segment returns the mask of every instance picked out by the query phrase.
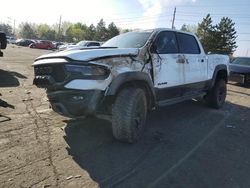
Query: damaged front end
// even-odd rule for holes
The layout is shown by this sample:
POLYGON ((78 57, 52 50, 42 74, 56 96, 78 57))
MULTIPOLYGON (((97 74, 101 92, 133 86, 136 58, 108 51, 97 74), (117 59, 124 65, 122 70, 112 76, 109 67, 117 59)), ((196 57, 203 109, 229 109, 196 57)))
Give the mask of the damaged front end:
MULTIPOLYGON (((105 94, 109 88, 109 86, 116 76, 124 72, 142 71, 143 61, 138 60, 135 55, 116 55, 100 58, 101 57, 86 61, 82 61, 70 59, 66 57, 45 57, 36 60, 33 65, 35 74, 34 77, 33 84, 38 87, 46 89, 47 95, 52 108, 54 111, 64 116, 73 118, 91 115, 95 115, 104 109, 103 105, 107 106, 105 94)), ((106 114, 109 112, 104 110, 106 114)))
POLYGON ((52 108, 55 112, 68 117, 77 117, 89 115, 95 113, 97 106, 99 102, 103 96, 104 90, 110 82, 110 72, 108 68, 104 66, 96 65, 85 62, 79 62, 66 59, 62 58, 52 58, 48 59, 42 59, 38 60, 33 64, 35 76, 34 77, 33 84, 41 88, 45 88, 47 93, 48 98, 52 108))

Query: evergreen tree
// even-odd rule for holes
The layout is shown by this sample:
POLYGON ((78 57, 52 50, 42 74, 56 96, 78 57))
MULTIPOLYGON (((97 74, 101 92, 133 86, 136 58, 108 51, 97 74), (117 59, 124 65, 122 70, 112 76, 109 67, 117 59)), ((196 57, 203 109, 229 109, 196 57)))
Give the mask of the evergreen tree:
POLYGON ((4 24, 0 24, 0 31, 4 32, 6 35, 11 36, 12 34, 12 27, 8 24, 6 24, 2 23, 4 24))
POLYGON ((216 32, 217 46, 216 53, 231 54, 235 51, 237 47, 236 42, 236 37, 237 39, 236 32, 236 31, 234 27, 235 23, 229 18, 227 17, 223 17, 220 22, 220 23, 216 25, 216 32))
POLYGON ((198 24, 197 33, 199 39, 203 46, 204 50, 206 53, 210 51, 210 52, 214 52, 216 49, 216 45, 214 39, 215 41, 215 29, 213 25, 212 24, 212 20, 210 14, 208 14, 203 20, 202 22, 198 24))
POLYGON ((30 24, 26 22, 27 23, 22 23, 20 26, 20 31, 19 33, 20 37, 30 39, 36 39, 37 37, 35 27, 35 25, 30 24))
POLYGON ((227 17, 223 17, 220 22, 220 23, 214 26, 212 24, 212 20, 209 14, 203 19, 203 21, 199 24, 198 25, 197 34, 201 42, 206 53, 208 52, 226 54, 231 54, 235 51, 237 47, 236 42, 236 37, 237 39, 236 33, 235 26, 234 28, 235 23, 233 23, 231 19, 227 17))
POLYGON ((118 29, 114 23, 113 22, 109 24, 108 27, 108 39, 113 38, 115 36, 119 35, 120 33, 119 29, 118 29))
POLYGON ((95 40, 100 41, 106 41, 108 38, 108 32, 105 25, 106 25, 104 21, 103 20, 102 18, 97 25, 96 28, 95 40))
POLYGON ((86 33, 86 40, 95 40, 96 30, 95 26, 92 24, 87 28, 86 33))

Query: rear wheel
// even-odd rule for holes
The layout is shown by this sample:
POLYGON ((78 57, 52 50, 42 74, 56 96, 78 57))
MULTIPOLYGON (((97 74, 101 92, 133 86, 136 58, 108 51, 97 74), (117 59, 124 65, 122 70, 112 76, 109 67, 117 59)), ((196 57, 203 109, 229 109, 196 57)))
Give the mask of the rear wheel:
POLYGON ((205 97, 205 99, 209 106, 210 106, 214 108, 218 109, 222 107, 225 101, 227 92, 226 83, 224 79, 220 79, 218 80, 217 80, 213 87, 211 89, 205 97))
POLYGON ((118 95, 114 104, 114 106, 112 110, 112 126, 113 134, 116 139, 120 141, 131 143, 138 141, 144 131, 147 111, 147 103, 145 93, 143 89, 137 88, 124 88, 118 95))

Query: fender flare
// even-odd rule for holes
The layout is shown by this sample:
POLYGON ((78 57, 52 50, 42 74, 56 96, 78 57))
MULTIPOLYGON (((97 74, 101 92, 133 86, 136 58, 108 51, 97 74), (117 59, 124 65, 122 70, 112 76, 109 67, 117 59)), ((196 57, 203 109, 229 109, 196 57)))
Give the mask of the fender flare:
POLYGON ((154 86, 152 81, 150 77, 147 73, 141 72, 125 72, 127 73, 122 73, 117 76, 111 83, 105 93, 106 96, 116 95, 119 91, 120 88, 125 84, 131 82, 129 83, 138 82, 143 82, 146 86, 147 91, 148 93, 149 91, 152 102, 154 103, 156 99, 155 94, 154 86))
POLYGON ((228 70, 227 65, 223 64, 219 65, 217 65, 214 70, 213 76, 211 82, 210 88, 212 88, 214 85, 219 71, 225 71, 226 73, 226 80, 225 80, 227 83, 228 79, 228 70))

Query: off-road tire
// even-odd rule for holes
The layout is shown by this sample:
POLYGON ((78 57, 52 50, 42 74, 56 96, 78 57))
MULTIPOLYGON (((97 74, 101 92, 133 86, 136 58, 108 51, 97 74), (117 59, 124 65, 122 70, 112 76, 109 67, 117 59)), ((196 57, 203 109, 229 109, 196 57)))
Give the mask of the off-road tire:
POLYGON ((1 48, 0 49, 6 49, 7 45, 7 41, 5 33, 1 33, 0 31, 0 38, 1 48))
POLYGON ((143 133, 145 128, 145 124, 147 111, 147 103, 145 93, 143 89, 137 88, 133 88, 127 87, 129 88, 124 88, 118 95, 114 104, 112 111, 112 129, 114 137, 118 140, 124 142, 133 143, 137 142, 143 133))
POLYGON ((222 107, 225 101, 227 92, 226 81, 223 79, 218 79, 205 97, 205 99, 208 105, 213 108, 218 109, 222 107))

